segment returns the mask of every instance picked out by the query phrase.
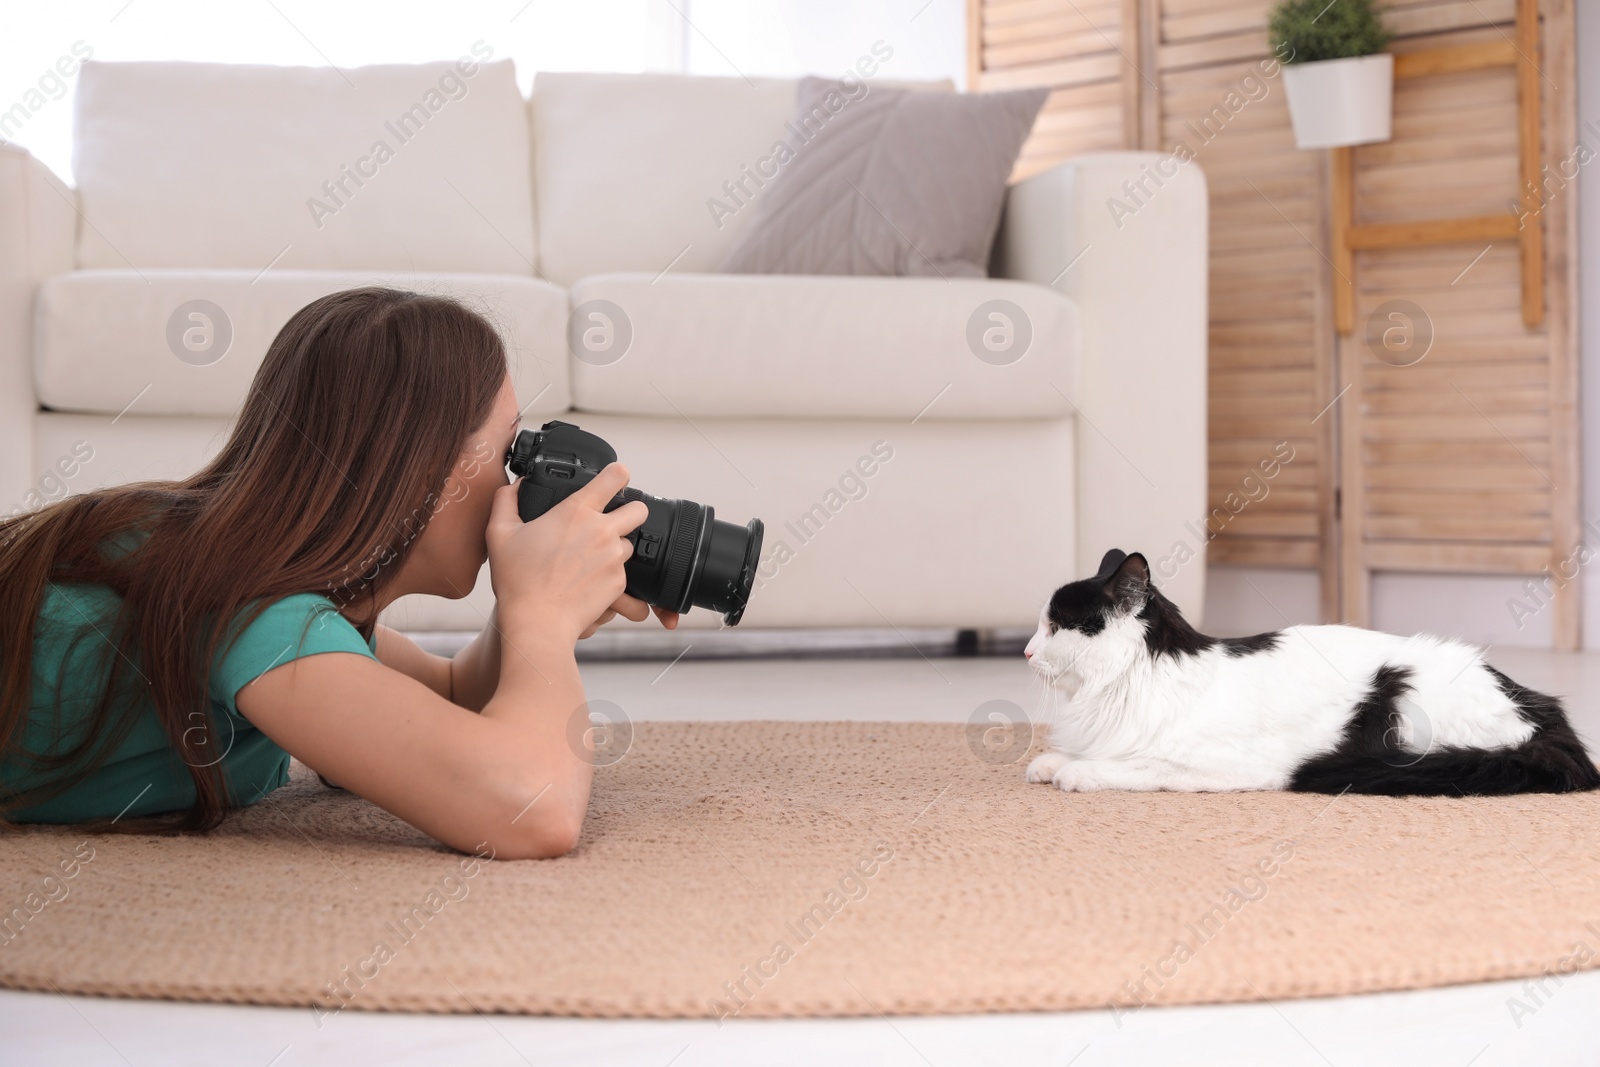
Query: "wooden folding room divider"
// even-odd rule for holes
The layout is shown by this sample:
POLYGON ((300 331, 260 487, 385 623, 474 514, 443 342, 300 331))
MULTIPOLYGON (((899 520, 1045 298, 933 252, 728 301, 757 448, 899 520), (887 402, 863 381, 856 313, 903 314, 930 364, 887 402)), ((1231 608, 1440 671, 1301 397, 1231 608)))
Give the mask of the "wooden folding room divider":
POLYGON ((1397 57, 1393 140, 1335 152, 1296 150, 1281 81, 1265 32, 1270 0, 969 0, 969 85, 976 90, 1045 85, 1054 90, 1017 167, 1019 178, 1083 151, 1136 147, 1190 157, 1205 171, 1211 195, 1210 472, 1209 559, 1215 563, 1316 569, 1324 619, 1368 624, 1372 571, 1487 573, 1523 576, 1521 590, 1505 608, 1518 625, 1545 614, 1555 647, 1575 648, 1580 640, 1575 554, 1580 544, 1575 307, 1575 172, 1590 148, 1577 138, 1572 0, 1400 0, 1384 10, 1397 57), (1266 492, 1238 507, 1242 478, 1283 441, 1295 452, 1266 492), (1387 343, 1397 329, 1405 341, 1398 359, 1387 343))

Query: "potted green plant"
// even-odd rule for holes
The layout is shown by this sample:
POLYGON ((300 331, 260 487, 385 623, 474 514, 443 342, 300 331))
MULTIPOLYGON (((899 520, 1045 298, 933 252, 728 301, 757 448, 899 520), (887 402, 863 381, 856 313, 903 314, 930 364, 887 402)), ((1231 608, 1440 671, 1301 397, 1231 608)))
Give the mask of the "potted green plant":
POLYGON ((1279 0, 1268 21, 1269 42, 1284 65, 1283 78, 1297 144, 1302 149, 1346 146, 1390 140, 1392 125, 1393 55, 1382 51, 1392 36, 1384 26, 1372 0, 1279 0))

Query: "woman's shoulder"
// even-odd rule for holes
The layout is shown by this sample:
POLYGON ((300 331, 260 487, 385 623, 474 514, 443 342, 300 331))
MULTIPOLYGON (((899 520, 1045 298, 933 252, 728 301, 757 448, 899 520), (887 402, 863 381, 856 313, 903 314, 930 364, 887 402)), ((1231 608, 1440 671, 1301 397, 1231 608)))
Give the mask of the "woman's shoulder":
POLYGON ((364 636, 354 623, 344 616, 335 602, 325 595, 312 592, 297 592, 279 596, 258 598, 245 604, 236 615, 230 634, 238 632, 238 642, 264 639, 294 641, 298 644, 311 646, 346 645, 356 641, 370 651, 374 641, 364 636))
POLYGON ((341 612, 329 597, 307 591, 277 597, 252 600, 241 609, 218 653, 211 672, 212 698, 236 712, 235 693, 261 674, 286 662, 322 653, 347 652, 375 659, 375 638, 365 637, 341 612))

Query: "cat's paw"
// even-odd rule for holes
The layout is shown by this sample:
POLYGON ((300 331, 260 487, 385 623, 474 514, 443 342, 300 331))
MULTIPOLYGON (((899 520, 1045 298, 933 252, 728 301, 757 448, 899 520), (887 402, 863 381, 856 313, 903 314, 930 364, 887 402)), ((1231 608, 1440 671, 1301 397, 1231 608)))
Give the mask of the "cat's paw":
POLYGON ((1099 791, 1108 788, 1107 783, 1092 768, 1088 761, 1067 761, 1057 769, 1051 779, 1052 783, 1060 790, 1070 792, 1076 791, 1083 792, 1099 791))
POLYGON ((1043 783, 1050 782, 1061 767, 1068 762, 1068 757, 1062 753, 1052 752, 1045 752, 1033 759, 1029 764, 1026 771, 1026 780, 1031 783, 1043 783))

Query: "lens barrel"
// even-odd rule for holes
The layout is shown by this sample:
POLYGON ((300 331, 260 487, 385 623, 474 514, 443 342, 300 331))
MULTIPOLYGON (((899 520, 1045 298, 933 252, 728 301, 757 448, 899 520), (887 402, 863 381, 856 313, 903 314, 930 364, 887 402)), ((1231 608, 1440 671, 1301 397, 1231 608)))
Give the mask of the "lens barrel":
POLYGON ((744 527, 716 519, 711 508, 706 507, 709 534, 705 561, 691 595, 692 604, 725 614, 724 623, 731 626, 739 622, 749 598, 758 563, 764 531, 761 519, 753 519, 744 527))
POLYGON ((744 528, 715 518, 714 509, 689 500, 655 497, 629 486, 608 506, 607 511, 633 500, 642 500, 650 510, 647 520, 629 536, 636 549, 625 565, 629 595, 680 614, 692 605, 723 613, 726 626, 739 623, 751 592, 764 532, 760 519, 753 519, 744 528))

